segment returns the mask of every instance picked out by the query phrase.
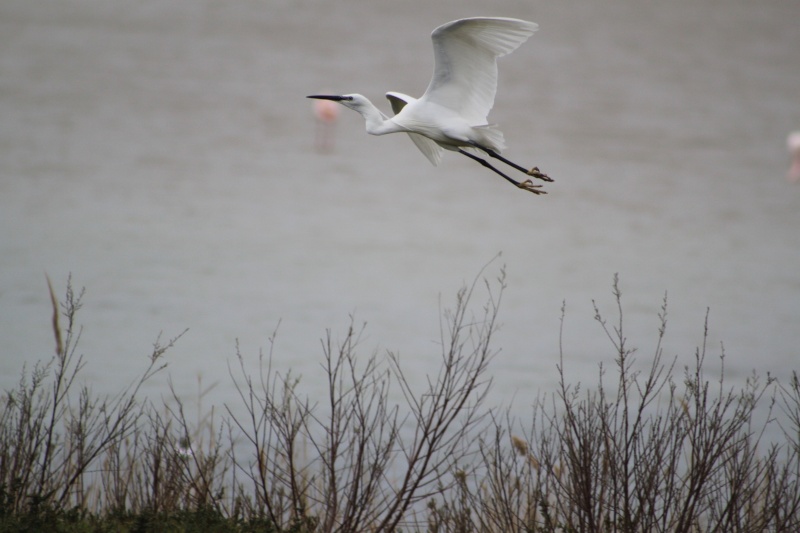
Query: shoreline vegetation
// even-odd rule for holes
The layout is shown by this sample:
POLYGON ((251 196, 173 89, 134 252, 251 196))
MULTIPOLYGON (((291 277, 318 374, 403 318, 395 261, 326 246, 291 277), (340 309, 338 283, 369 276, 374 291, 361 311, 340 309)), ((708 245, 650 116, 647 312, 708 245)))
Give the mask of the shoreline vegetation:
POLYGON ((341 342, 329 331, 323 340, 322 361, 328 389, 312 400, 297 393, 298 378, 271 367, 271 349, 258 355, 259 371, 253 374, 239 350, 229 373, 240 403, 203 414, 191 423, 175 390, 161 405, 140 397, 142 385, 166 368, 166 354, 181 337, 156 342, 143 371, 115 396, 103 396, 80 384, 85 359, 77 352, 81 331, 77 321, 83 295, 68 278, 64 299, 59 302, 48 279, 53 310, 54 358, 22 370, 18 385, 0 396, 0 532, 27 531, 90 532, 412 532, 800 531, 800 382, 796 371, 785 377, 751 375, 739 389, 724 382, 724 352, 718 374, 708 376, 707 317, 703 343, 695 350, 694 364, 681 369, 661 352, 667 324, 667 297, 662 301, 655 351, 642 356, 628 343, 623 326, 623 300, 617 275, 611 285, 617 306, 610 319, 595 305, 595 319, 607 336, 614 357, 601 367, 595 385, 570 384, 560 361, 557 392, 536 400, 526 421, 485 405, 498 313, 506 283, 503 269, 495 280, 480 276, 457 293, 453 308, 440 313, 441 357, 438 373, 412 383, 396 354, 357 356, 362 331, 352 322, 341 342), (765 433, 776 428, 781 442, 766 442, 765 433))

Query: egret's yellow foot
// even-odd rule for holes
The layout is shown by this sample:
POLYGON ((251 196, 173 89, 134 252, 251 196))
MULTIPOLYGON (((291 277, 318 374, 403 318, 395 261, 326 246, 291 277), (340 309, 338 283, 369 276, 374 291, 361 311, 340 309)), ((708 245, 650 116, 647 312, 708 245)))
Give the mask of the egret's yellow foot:
POLYGON ((546 173, 542 173, 538 167, 534 167, 526 173, 527 174, 541 180, 549 182, 553 181, 546 173))
POLYGON ((530 180, 525 180, 517 185, 520 189, 526 190, 535 194, 546 194, 546 191, 540 190, 543 185, 536 185, 530 180))

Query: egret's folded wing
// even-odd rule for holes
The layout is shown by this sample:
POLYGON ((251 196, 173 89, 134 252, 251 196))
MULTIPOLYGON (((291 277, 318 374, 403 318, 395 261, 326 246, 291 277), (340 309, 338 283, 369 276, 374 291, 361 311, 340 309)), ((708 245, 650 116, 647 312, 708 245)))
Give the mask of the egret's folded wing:
MULTIPOLYGON (((434 141, 422 135, 414 133, 407 133, 417 147, 429 160, 434 166, 438 166, 441 160, 442 148, 434 141)), ((398 114, 408 104, 417 100, 413 97, 397 92, 387 92, 386 96, 390 103, 395 114, 398 114)))
POLYGON ((496 59, 513 51, 528 39, 538 28, 537 24, 516 19, 479 17, 457 20, 438 27, 432 33, 435 63, 433 78, 421 99, 444 106, 457 112, 473 125, 486 124, 488 114, 494 103, 497 86, 497 70, 496 59))
POLYGON ((407 133, 417 147, 428 159, 435 167, 440 163, 443 149, 434 141, 422 135, 414 133, 407 133))

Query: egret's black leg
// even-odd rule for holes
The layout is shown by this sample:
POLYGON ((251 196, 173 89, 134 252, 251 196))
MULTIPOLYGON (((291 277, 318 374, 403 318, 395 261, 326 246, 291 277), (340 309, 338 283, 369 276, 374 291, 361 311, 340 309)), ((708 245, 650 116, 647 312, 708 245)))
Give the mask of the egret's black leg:
POLYGON ((546 194, 546 191, 539 190, 540 185, 534 185, 531 180, 527 180, 520 182, 513 179, 497 169, 484 159, 483 159, 461 149, 459 149, 458 152, 476 161, 485 167, 488 168, 501 176, 505 179, 519 188, 526 190, 535 194, 546 194))
POLYGON ((544 181, 550 182, 554 181, 546 174, 541 172, 537 166, 529 170, 505 158, 495 151, 477 144, 473 142, 473 146, 487 153, 491 157, 501 160, 501 161, 527 175, 535 177, 544 181))

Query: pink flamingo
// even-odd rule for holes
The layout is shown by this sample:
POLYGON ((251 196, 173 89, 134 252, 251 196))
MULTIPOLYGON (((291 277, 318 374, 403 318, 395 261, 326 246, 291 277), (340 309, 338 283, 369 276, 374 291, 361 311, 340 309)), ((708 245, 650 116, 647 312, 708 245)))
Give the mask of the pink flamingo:
POLYGON ((340 106, 335 102, 328 100, 314 100, 313 110, 315 115, 316 121, 315 148, 319 152, 327 152, 331 151, 334 145, 334 127, 340 111, 340 106))
POLYGON ((787 139, 787 146, 791 155, 792 161, 791 166, 787 174, 787 180, 792 183, 800 182, 800 131, 797 131, 790 134, 787 139))

